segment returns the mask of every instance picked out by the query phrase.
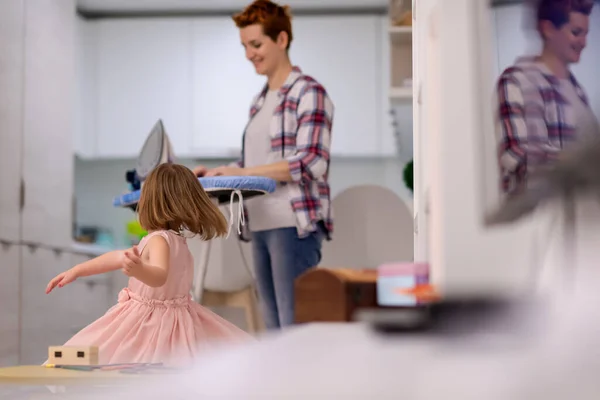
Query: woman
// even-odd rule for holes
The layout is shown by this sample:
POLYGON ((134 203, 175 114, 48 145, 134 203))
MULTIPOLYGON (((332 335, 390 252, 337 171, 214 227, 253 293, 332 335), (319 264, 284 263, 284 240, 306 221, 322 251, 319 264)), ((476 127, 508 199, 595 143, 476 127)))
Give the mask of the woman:
POLYGON ((246 202, 249 226, 252 233, 253 253, 257 282, 267 328, 276 329, 294 323, 294 282, 297 277, 320 262, 322 239, 330 239, 333 228, 330 206, 330 188, 327 180, 330 161, 329 153, 334 106, 322 85, 291 64, 288 52, 293 38, 290 15, 287 8, 266 0, 257 0, 233 17, 248 59, 253 65, 257 73, 267 77, 267 84, 254 100, 250 110, 250 119, 243 136, 241 158, 237 163, 208 170, 204 166, 195 167, 197 176, 260 176, 272 178, 279 183, 275 192, 267 196, 251 199, 246 202))

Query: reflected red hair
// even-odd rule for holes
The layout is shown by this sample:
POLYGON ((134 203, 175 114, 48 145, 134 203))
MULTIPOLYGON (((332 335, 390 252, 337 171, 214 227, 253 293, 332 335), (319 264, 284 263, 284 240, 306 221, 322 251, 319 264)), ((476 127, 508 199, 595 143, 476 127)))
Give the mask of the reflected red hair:
POLYGON ((287 50, 289 48, 293 38, 291 23, 291 14, 289 6, 281 6, 269 0, 255 0, 241 12, 233 16, 232 18, 238 28, 244 28, 251 25, 260 24, 263 29, 263 33, 275 42, 281 32, 285 32, 288 37, 287 50))
POLYGON ((571 11, 572 12, 577 12, 588 16, 591 14, 594 4, 594 0, 537 0, 537 19, 538 23, 542 21, 550 21, 556 28, 560 28, 569 21, 571 11))

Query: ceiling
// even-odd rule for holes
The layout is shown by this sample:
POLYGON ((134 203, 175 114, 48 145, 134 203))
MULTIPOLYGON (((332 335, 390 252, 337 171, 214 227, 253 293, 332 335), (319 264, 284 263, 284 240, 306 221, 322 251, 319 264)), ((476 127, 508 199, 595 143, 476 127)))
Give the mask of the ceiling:
MULTIPOLYGON (((211 12, 229 10, 240 10, 251 2, 247 0, 77 0, 78 11, 85 13, 144 13, 149 12, 153 13, 164 12, 211 12)), ((294 10, 343 9, 347 10, 354 9, 371 9, 384 8, 388 6, 390 0, 283 0, 280 4, 287 4, 294 10)))

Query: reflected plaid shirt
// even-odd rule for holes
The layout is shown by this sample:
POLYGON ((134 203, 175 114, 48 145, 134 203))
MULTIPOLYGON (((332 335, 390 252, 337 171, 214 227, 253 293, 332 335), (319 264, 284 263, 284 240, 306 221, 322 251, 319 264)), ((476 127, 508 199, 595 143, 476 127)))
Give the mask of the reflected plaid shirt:
MULTIPOLYGON (((554 160, 563 147, 576 139, 577 116, 567 99, 561 94, 559 79, 554 76, 546 66, 531 57, 524 57, 517 60, 515 65, 505 70, 500 77, 497 86, 498 111, 497 116, 497 131, 499 135, 498 151, 502 190, 508 195, 521 190, 526 186, 528 167, 554 160)), ((589 104, 585 92, 571 73, 569 78, 579 96, 585 104, 589 104)))
MULTIPOLYGON (((280 104, 276 108, 273 116, 275 120, 271 125, 271 150, 265 163, 269 164, 284 160, 288 160, 292 182, 290 182, 292 195, 291 206, 296 215, 298 233, 299 237, 305 237, 317 229, 318 222, 322 220, 329 240, 333 231, 333 223, 328 180, 330 157, 331 132, 333 120, 334 106, 324 87, 311 77, 304 75, 298 67, 294 67, 288 78, 279 91, 280 104)), ((250 111, 250 121, 263 105, 268 88, 266 87, 254 98, 250 111)), ((241 159, 236 163, 240 167, 244 168, 244 138, 242 138, 242 150, 241 159)), ((249 238, 246 231, 243 238, 249 238)))

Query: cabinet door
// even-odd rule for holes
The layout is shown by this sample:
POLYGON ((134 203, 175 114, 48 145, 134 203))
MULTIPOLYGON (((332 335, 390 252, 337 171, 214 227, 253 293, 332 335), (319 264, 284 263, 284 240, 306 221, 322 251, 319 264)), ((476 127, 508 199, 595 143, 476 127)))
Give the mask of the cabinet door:
POLYGON ((24 0, 19 0, 4 3, 0 15, 0 64, 2 68, 0 75, 0 119, 2 123, 2 132, 0 132, 0 239, 15 241, 20 239, 20 191, 22 150, 23 104, 24 38, 23 31, 25 10, 24 5, 24 0))
POLYGON ((80 301, 79 299, 70 299, 69 286, 53 291, 50 295, 45 294, 46 285, 53 277, 70 267, 68 255, 64 253, 57 253, 44 249, 32 249, 24 245, 21 249, 21 266, 22 270, 21 293, 21 336, 20 340, 21 364, 41 364, 47 357, 48 346, 61 345, 69 338, 69 326, 71 319, 69 312, 69 306, 80 301))
POLYGON ((15 365, 19 364, 19 299, 20 295, 19 268, 20 258, 18 245, 4 245, 0 244, 0 274, 2 277, 0 280, 0 367, 15 365))
POLYGON ((301 67, 304 73, 313 77, 324 85, 334 104, 335 110, 332 134, 332 153, 336 155, 351 156, 373 156, 381 154, 382 126, 381 110, 383 100, 381 82, 381 74, 388 70, 382 64, 382 52, 381 37, 382 21, 379 16, 302 16, 294 19, 294 40, 291 45, 290 54, 293 63, 301 67))
POLYGON ((248 113, 254 96, 258 94, 266 82, 265 78, 256 74, 254 68, 245 57, 245 52, 240 40, 238 29, 230 18, 204 18, 193 23, 193 83, 192 87, 193 97, 193 147, 195 152, 202 154, 235 157, 240 155, 242 135, 248 120, 248 113))
POLYGON ((76 14, 74 0, 55 1, 46 0, 33 2, 26 7, 25 46, 25 65, 23 145, 23 177, 25 185, 25 200, 22 215, 22 239, 37 242, 53 246, 66 246, 70 244, 72 233, 73 164, 74 66, 74 29, 76 14))
POLYGON ((151 129, 158 119, 162 119, 176 155, 181 156, 189 154, 191 126, 191 22, 186 19, 123 19, 98 21, 97 32, 97 119, 96 157, 137 157, 151 129))
POLYGON ((58 253, 44 249, 33 249, 23 245, 21 252, 22 267, 21 302, 21 364, 41 364, 47 357, 48 346, 62 345, 76 333, 102 315, 115 303, 109 296, 109 280, 107 275, 102 275, 79 279, 63 288, 58 288, 49 294, 45 294, 46 285, 56 275, 87 259, 88 258, 64 252, 58 253))
MULTIPOLYGON (((69 321, 64 325, 68 328, 69 337, 80 331, 80 330, 105 314, 107 310, 117 302, 117 297, 113 295, 112 277, 108 274, 102 274, 88 277, 76 280, 70 287, 64 287, 69 297, 78 299, 78 302, 71 302, 67 309, 63 310, 65 321, 69 321)), ((66 268, 88 261, 91 257, 75 254, 69 255, 69 264, 66 268)))
POLYGON ((96 33, 97 21, 89 21, 79 17, 76 24, 76 56, 75 60, 76 76, 76 100, 75 104, 76 110, 74 114, 75 125, 74 138, 74 150, 76 155, 83 158, 90 158, 94 157, 95 151, 96 135, 95 112, 95 105, 97 85, 96 78, 96 41, 97 37, 96 33))

